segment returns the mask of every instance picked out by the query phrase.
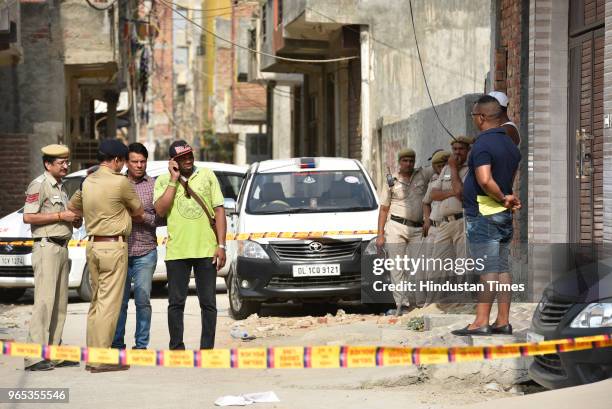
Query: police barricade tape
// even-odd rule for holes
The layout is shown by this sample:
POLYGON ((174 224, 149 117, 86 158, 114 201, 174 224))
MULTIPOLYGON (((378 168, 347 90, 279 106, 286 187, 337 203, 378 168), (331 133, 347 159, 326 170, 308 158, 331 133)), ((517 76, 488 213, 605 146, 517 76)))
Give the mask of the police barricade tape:
MULTIPOLYGON (((238 233, 240 234, 228 233, 226 236, 226 241, 240 241, 266 238, 299 239, 313 239, 334 236, 344 236, 367 235, 377 234, 377 230, 354 230, 352 231, 319 231, 297 232, 272 232, 250 233, 238 233)), ((33 247, 34 240, 14 240, 12 241, 0 241, 0 246, 4 246, 8 245, 12 246, 33 247)), ((68 247, 85 247, 88 241, 87 239, 75 240, 74 239, 69 241, 68 247)), ((167 241, 167 237, 162 237, 157 237, 158 245, 165 245, 167 241)))
POLYGON ((524 357, 612 347, 612 336, 608 335, 582 337, 553 340, 536 343, 522 343, 488 346, 430 347, 329 346, 295 347, 265 347, 199 350, 125 350, 71 346, 42 345, 0 341, 0 349, 3 355, 17 357, 33 357, 53 360, 82 361, 88 363, 115 364, 142 366, 214 368, 263 369, 348 368, 366 368, 388 366, 398 366, 471 362, 524 357))

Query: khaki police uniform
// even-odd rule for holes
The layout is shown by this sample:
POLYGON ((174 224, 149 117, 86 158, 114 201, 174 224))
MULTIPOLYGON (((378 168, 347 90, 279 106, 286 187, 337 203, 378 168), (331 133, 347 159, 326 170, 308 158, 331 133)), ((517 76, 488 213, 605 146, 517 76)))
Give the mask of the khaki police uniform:
POLYGON ((82 210, 89 238, 86 246, 88 267, 92 286, 92 297, 87 320, 87 346, 92 347, 110 348, 112 343, 121 306, 128 265, 128 247, 126 239, 131 233, 132 221, 128 209, 134 211, 140 208, 142 204, 133 187, 126 177, 105 166, 101 166, 98 170, 88 176, 83 183, 81 191, 77 191, 70 202, 77 209, 82 210), (116 241, 101 241, 113 239, 116 241))
MULTIPOLYGON (((433 259, 441 259, 456 258, 465 259, 467 254, 462 202, 454 196, 441 201, 433 201, 438 204, 438 209, 439 219, 436 223, 437 230, 434 242, 433 255, 433 259)), ((432 189, 437 189, 443 191, 448 191, 452 190, 451 170, 447 164, 442 170, 437 181, 433 183, 432 189)), ((459 170, 459 176, 463 182, 468 174, 468 167, 466 162, 459 170)), ((466 274, 457 275, 453 274, 449 278, 447 273, 447 277, 439 277, 459 281, 464 281, 460 277, 466 274)))
MULTIPOLYGON (((72 224, 58 219, 57 222, 41 225, 32 225, 31 230, 34 241, 32 253, 32 265, 34 272, 34 303, 30 325, 28 339, 28 343, 45 344, 60 344, 67 311, 68 295, 68 280, 70 269, 67 245, 72 235, 72 224)), ((56 214, 67 210, 67 193, 63 185, 58 182, 50 173, 46 172, 31 182, 27 189, 24 210, 24 214, 56 214)), ((27 358, 24 365, 29 366, 43 360, 40 358, 27 358)))
MULTIPOLYGON (((422 201, 427 189, 428 183, 433 173, 432 168, 416 168, 410 179, 406 180, 398 174, 393 174, 395 182, 393 187, 384 186, 381 197, 381 204, 389 207, 389 218, 385 225, 385 242, 387 246, 389 258, 394 259, 398 256, 419 257, 422 243, 422 201)), ((421 304, 425 301, 414 292, 395 291, 393 295, 397 307, 421 304)), ((418 284, 419 274, 410 275, 408 271, 399 270, 394 268, 390 272, 392 283, 411 282, 418 284)))

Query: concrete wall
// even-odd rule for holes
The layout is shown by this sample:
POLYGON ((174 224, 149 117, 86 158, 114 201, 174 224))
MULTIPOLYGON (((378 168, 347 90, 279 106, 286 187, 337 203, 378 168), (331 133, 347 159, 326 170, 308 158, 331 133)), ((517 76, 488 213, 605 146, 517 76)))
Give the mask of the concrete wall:
MULTIPOLYGON (((306 6, 306 19, 310 22, 356 24, 368 25, 371 37, 370 80, 372 122, 381 116, 407 117, 427 107, 430 103, 426 93, 415 45, 408 0, 398 0, 394 1, 378 0, 361 1, 349 0, 328 1, 324 0, 308 0, 306 6)), ((425 1, 413 1, 414 20, 421 54, 433 99, 436 104, 442 104, 466 94, 482 92, 490 65, 491 0, 429 0, 425 1)))
MULTIPOLYGON (((3 133, 25 134, 34 135, 28 139, 30 147, 30 178, 33 178, 44 171, 40 162, 40 147, 52 143, 64 141, 65 90, 64 67, 62 60, 62 37, 59 27, 59 8, 49 9, 46 4, 23 3, 21 7, 21 38, 24 55, 21 63, 15 66, 0 66, 0 127, 3 133)), ((4 149, 10 149, 1 138, 0 145, 4 149)))
POLYGON ((289 99, 292 94, 291 87, 276 85, 273 90, 272 115, 273 119, 272 132, 272 159, 281 159, 290 158, 292 155, 293 139, 291 133, 292 124, 291 121, 291 104, 289 99))
POLYGON ((115 51, 113 22, 118 17, 111 11, 99 11, 94 9, 81 0, 64 0, 61 5, 61 24, 63 31, 65 64, 87 64, 111 62, 116 61, 118 56, 115 51))
MULTIPOLYGON (((427 160, 435 149, 450 150, 450 137, 439 124, 431 107, 418 112, 401 121, 382 125, 382 174, 386 174, 388 166, 394 172, 397 165, 397 152, 403 148, 410 147, 416 151, 416 166, 426 166, 430 164, 427 160)), ((477 132, 473 125, 470 114, 473 104, 478 98, 479 94, 470 94, 441 105, 437 107, 438 113, 444 121, 447 128, 451 129, 454 135, 462 135, 475 136, 477 132)))

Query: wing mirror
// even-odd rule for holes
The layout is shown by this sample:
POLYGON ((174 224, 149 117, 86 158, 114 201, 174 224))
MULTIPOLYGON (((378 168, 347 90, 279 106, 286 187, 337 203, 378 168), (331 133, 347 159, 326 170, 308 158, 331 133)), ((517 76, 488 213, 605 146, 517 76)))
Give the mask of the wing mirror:
POLYGON ((236 214, 238 213, 237 209, 237 205, 236 201, 232 198, 225 198, 224 201, 224 208, 226 211, 226 213, 232 215, 232 214, 236 214))

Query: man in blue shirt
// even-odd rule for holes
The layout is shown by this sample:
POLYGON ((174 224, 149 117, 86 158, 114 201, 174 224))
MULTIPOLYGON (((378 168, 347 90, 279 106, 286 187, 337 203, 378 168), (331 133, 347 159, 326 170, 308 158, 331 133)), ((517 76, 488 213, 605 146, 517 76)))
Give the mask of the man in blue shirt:
POLYGON ((463 202, 466 219, 466 233, 470 257, 476 261, 475 273, 479 276, 483 290, 479 291, 476 317, 473 323, 462 329, 451 332, 456 335, 512 334, 512 328, 509 322, 509 312, 512 293, 507 289, 513 281, 509 269, 509 248, 513 233, 513 211, 521 208, 520 200, 513 193, 512 187, 521 157, 520 152, 501 126, 503 122, 502 110, 497 99, 487 95, 478 100, 471 114, 475 125, 481 131, 473 145, 468 162, 469 171, 464 184, 463 202), (489 321, 492 304, 497 296, 498 314, 493 326, 489 325, 489 321))

